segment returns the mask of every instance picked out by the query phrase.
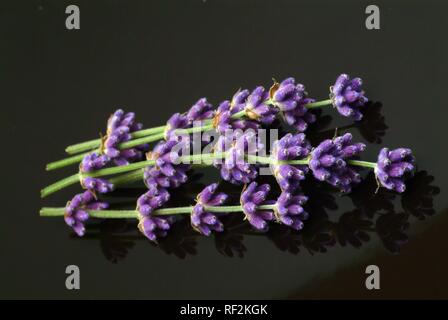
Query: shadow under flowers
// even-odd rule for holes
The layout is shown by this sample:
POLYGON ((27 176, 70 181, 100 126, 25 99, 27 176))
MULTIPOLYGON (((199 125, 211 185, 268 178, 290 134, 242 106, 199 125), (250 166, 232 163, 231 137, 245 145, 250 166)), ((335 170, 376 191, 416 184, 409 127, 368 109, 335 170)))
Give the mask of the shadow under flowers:
MULTIPOLYGON (((383 107, 381 102, 374 102, 370 101, 366 105, 362 120, 358 122, 354 122, 347 125, 338 127, 336 132, 341 133, 354 129, 358 130, 362 137, 368 142, 374 144, 381 144, 384 136, 388 127, 385 121, 385 118, 381 111, 382 107, 383 107)), ((332 121, 332 117, 329 115, 322 115, 322 109, 315 110, 317 121, 313 124, 312 124, 307 132, 307 137, 314 146, 323 140, 332 138, 335 134, 335 128, 328 128, 332 121)))
MULTIPOLYGON (((386 249, 393 253, 398 253, 401 246, 408 241, 407 233, 412 217, 417 222, 434 214, 433 199, 440 191, 438 187, 432 185, 434 178, 425 171, 419 171, 408 182, 408 189, 402 196, 382 189, 375 193, 377 187, 374 175, 370 174, 348 195, 341 197, 339 193, 325 184, 309 179, 302 186, 309 199, 306 208, 310 215, 303 230, 298 232, 280 224, 272 223, 268 232, 262 233, 254 230, 243 218, 242 214, 228 214, 222 218, 226 231, 212 235, 217 252, 227 257, 243 258, 249 249, 244 243, 245 237, 258 236, 263 237, 272 242, 277 249, 292 254, 297 254, 305 252, 309 254, 324 253, 336 246, 360 248, 374 237, 378 237, 386 249), (349 198, 355 207, 335 218, 338 208, 338 201, 342 198, 349 198)), ((138 232, 135 221, 121 219, 101 221, 87 225, 87 232, 84 238, 79 238, 73 235, 73 239, 96 239, 106 259, 114 263, 124 259, 133 248, 137 241, 147 243, 153 248, 181 259, 198 254, 197 241, 202 236, 191 228, 189 220, 184 216, 176 223, 166 237, 161 239, 158 244, 151 243, 138 232)), ((174 205, 178 202, 193 203, 196 195, 204 186, 194 181, 177 190, 174 205)), ((236 202, 240 188, 224 184, 225 192, 234 193, 236 202)), ((264 177, 266 183, 273 177, 264 177)))

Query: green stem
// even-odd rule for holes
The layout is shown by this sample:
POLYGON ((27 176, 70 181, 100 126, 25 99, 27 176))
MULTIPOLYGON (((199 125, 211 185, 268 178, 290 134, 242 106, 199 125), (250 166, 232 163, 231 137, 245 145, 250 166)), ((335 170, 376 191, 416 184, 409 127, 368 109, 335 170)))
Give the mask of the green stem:
MULTIPOLYGON (((65 151, 69 154, 74 154, 85 151, 94 149, 100 147, 101 143, 101 139, 99 138, 97 139, 96 139, 71 145, 66 148, 65 151)), ((145 129, 131 133, 132 138, 134 139, 143 137, 154 134, 159 133, 164 131, 166 127, 164 124, 163 126, 161 126, 145 129)))
POLYGON ((50 185, 41 190, 41 198, 43 198, 49 195, 69 186, 78 182, 79 182, 79 176, 80 175, 77 174, 70 176, 50 185))
POLYGON ((130 140, 122 143, 118 145, 118 149, 121 150, 130 148, 144 144, 145 144, 160 140, 164 138, 164 132, 156 134, 145 137, 139 138, 134 140, 130 140))
POLYGON ((311 103, 305 104, 305 107, 309 109, 316 108, 318 108, 324 106, 332 105, 332 99, 328 99, 326 100, 318 101, 311 103))
POLYGON ((376 163, 372 162, 356 160, 348 160, 348 163, 352 165, 357 166, 366 167, 375 169, 376 167, 376 163))
POLYGON ((143 169, 137 169, 139 170, 132 171, 132 172, 117 176, 109 179, 109 182, 113 184, 115 187, 117 186, 126 184, 142 180, 143 174, 143 169))
POLYGON ((147 161, 142 161, 133 163, 123 166, 114 167, 102 169, 86 173, 82 173, 84 177, 100 177, 110 175, 127 172, 139 169, 142 169, 148 166, 152 166, 155 164, 155 160, 145 160, 147 161))
POLYGON ((232 115, 231 118, 236 119, 238 119, 246 115, 246 111, 244 109, 232 115))
POLYGON ((54 170, 68 166, 74 164, 81 162, 84 157, 91 152, 86 152, 88 153, 84 153, 77 155, 73 156, 60 160, 49 163, 46 166, 46 170, 49 171, 54 170))
POLYGON ((273 164, 276 162, 275 160, 270 158, 271 157, 267 157, 252 155, 248 155, 247 158, 250 163, 254 163, 269 164, 273 164))
MULTIPOLYGON (((165 132, 159 133, 124 142, 117 146, 119 150, 121 150, 130 148, 149 143, 161 140, 165 138, 165 132)), ((77 155, 56 161, 50 163, 46 165, 46 170, 49 171, 65 167, 74 164, 79 163, 83 159, 85 155, 89 154, 92 150, 89 152, 77 155)), ((178 130, 178 134, 189 134, 199 132, 207 131, 213 129, 213 125, 209 124, 199 127, 194 127, 186 129, 182 129, 178 130)))
POLYGON ((261 210, 274 210, 276 208, 276 204, 271 204, 273 205, 264 205, 258 206, 258 209, 261 210))
MULTIPOLYGON (((135 210, 86 210, 89 214, 90 217, 97 218, 110 218, 114 219, 131 218, 139 218, 139 212, 135 210)), ((192 206, 185 206, 183 207, 163 208, 154 210, 151 214, 157 216, 166 215, 191 214, 194 207, 192 206)), ((222 213, 244 212, 241 205, 236 205, 234 206, 205 206, 205 210, 209 212, 222 213)), ((65 208, 61 207, 58 208, 44 207, 40 210, 40 216, 47 217, 62 217, 65 213, 65 208)), ((262 205, 257 208, 261 210, 272 210, 276 207, 275 203, 274 205, 262 205)))
POLYGON ((282 161, 278 161, 277 164, 282 164, 299 165, 308 165, 309 163, 309 159, 299 159, 301 160, 296 160, 282 161))
POLYGON ((165 131, 166 127, 166 125, 162 125, 164 126, 161 126, 145 129, 131 133, 132 138, 139 138, 158 133, 165 131))
POLYGON ((83 177, 100 177, 104 176, 117 174, 131 171, 144 168, 148 166, 154 165, 155 161, 153 160, 148 160, 130 164, 125 166, 114 167, 108 168, 86 173, 72 175, 72 176, 65 178, 50 185, 41 190, 41 197, 43 198, 48 196, 58 191, 76 183, 83 177))
POLYGON ((205 206, 205 210, 209 212, 222 213, 238 212, 242 212, 243 210, 240 204, 235 206, 205 206))

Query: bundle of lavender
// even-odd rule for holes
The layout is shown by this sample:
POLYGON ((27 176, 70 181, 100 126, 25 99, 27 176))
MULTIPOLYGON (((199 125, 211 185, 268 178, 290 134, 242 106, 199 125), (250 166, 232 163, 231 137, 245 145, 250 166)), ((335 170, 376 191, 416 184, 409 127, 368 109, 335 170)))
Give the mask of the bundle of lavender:
POLYGON ((253 91, 239 90, 230 101, 223 101, 215 111, 205 98, 200 99, 185 113, 176 113, 168 120, 166 125, 147 129, 135 121, 135 114, 117 110, 108 120, 106 134, 101 138, 69 146, 66 150, 72 157, 47 164, 47 170, 52 170, 79 162, 79 172, 44 188, 40 195, 44 197, 78 182, 85 191, 74 196, 64 208, 41 208, 40 216, 63 216, 67 224, 81 237, 85 232, 85 222, 90 218, 132 218, 138 220, 138 228, 151 242, 165 236, 178 217, 188 215, 192 228, 205 235, 224 230, 220 218, 224 214, 242 213, 254 228, 261 231, 267 230, 269 222, 278 222, 299 231, 309 215, 304 208, 307 198, 300 189, 301 182, 309 175, 320 181, 324 181, 346 193, 351 192, 353 186, 361 181, 360 169, 373 169, 379 185, 400 193, 405 191, 405 179, 414 171, 414 159, 410 149, 402 148, 391 150, 383 147, 376 162, 363 161, 358 158, 365 149, 364 143, 353 143, 351 133, 323 141, 314 147, 307 141, 305 133, 309 124, 317 120, 311 109, 327 106, 334 106, 341 115, 359 122, 367 101, 360 78, 351 78, 343 73, 330 88, 330 98, 319 102, 309 97, 303 85, 296 83, 294 78, 289 78, 279 83, 275 82, 269 90, 259 85, 253 91), (196 166, 213 166, 219 170, 222 179, 234 184, 243 185, 239 205, 224 206, 229 195, 218 191, 218 183, 207 186, 197 197, 195 205, 180 207, 165 207, 170 197, 170 190, 187 182, 190 170, 196 166), (147 191, 137 199, 135 210, 108 210, 108 204, 99 200, 99 195, 110 192, 121 186, 139 180, 144 180, 147 191), (296 131, 287 134, 274 142, 268 155, 260 131, 261 126, 274 130, 277 117, 296 131), (267 166, 276 179, 281 190, 280 196, 276 199, 268 199, 270 186, 266 184, 259 185, 255 182, 260 170, 267 166), (149 143, 158 142, 150 152, 149 143))

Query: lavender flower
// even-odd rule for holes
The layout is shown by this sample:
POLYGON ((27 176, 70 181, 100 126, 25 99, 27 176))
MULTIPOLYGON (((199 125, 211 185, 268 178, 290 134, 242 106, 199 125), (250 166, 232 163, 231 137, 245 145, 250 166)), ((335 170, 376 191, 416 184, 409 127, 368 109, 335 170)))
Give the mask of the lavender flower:
POLYGON ((279 140, 275 141, 271 153, 271 158, 275 161, 270 166, 271 170, 277 181, 281 189, 287 191, 291 191, 299 187, 300 181, 304 179, 305 175, 308 171, 308 165, 302 165, 282 164, 278 162, 304 159, 308 156, 311 149, 311 146, 307 140, 305 134, 302 133, 293 135, 289 133, 279 140))
POLYGON ((307 202, 308 198, 300 192, 293 193, 285 191, 281 193, 281 194, 276 203, 276 207, 274 211, 276 217, 278 221, 296 230, 301 230, 303 227, 303 221, 308 219, 308 213, 303 209, 303 205, 307 202))
POLYGON ((138 229, 150 240, 156 242, 158 238, 166 236, 167 232, 170 228, 170 226, 174 221, 174 217, 157 217, 152 215, 153 211, 161 207, 169 200, 170 196, 167 190, 163 188, 151 188, 150 190, 138 198, 137 203, 137 210, 139 213, 139 220, 138 229))
POLYGON ((315 102, 315 100, 306 96, 305 92, 304 95, 301 99, 297 101, 297 105, 295 109, 289 111, 285 111, 284 114, 285 119, 288 124, 293 126, 298 132, 303 132, 307 130, 309 124, 316 122, 316 115, 311 112, 306 108, 306 104, 310 103, 315 102))
POLYGON ((168 218, 157 217, 149 215, 147 216, 140 215, 139 220, 138 229, 150 240, 157 243, 158 238, 165 237, 167 233, 171 226, 172 221, 168 218))
POLYGON ((312 123, 316 121, 315 115, 310 112, 305 106, 308 103, 314 102, 314 99, 308 98, 305 88, 302 84, 296 84, 294 78, 290 77, 279 83, 275 83, 270 90, 270 97, 275 106, 277 106, 283 114, 286 122, 290 125, 294 126, 300 133, 307 129, 309 123, 312 123))
POLYGON ((108 121, 107 131, 107 135, 104 141, 104 154, 108 156, 118 166, 126 165, 131 162, 139 160, 143 157, 143 153, 148 150, 148 145, 146 144, 137 147, 124 150, 119 150, 118 145, 132 139, 131 133, 142 128, 141 124, 135 122, 135 114, 132 112, 125 113, 122 109, 118 109, 111 116, 108 121))
POLYGON ((275 120, 276 114, 278 111, 276 108, 267 103, 269 96, 269 92, 264 89, 266 88, 259 86, 254 89, 250 95, 248 96, 245 108, 246 114, 249 118, 257 121, 264 124, 271 124, 275 120))
POLYGON ((169 200, 170 196, 169 192, 165 189, 160 187, 158 188, 152 188, 147 192, 138 198, 137 203, 137 210, 141 215, 146 216, 150 215, 154 210, 161 207, 169 200))
MULTIPOLYGON (((95 171, 93 170, 98 170, 104 167, 109 163, 111 159, 109 156, 100 154, 97 152, 92 152, 84 157, 80 165, 80 173, 95 171)), ((81 177, 81 183, 82 187, 93 192, 107 193, 113 190, 113 184, 107 180, 102 178, 81 177)))
POLYGON ((215 183, 204 188, 202 192, 198 195, 197 199, 197 203, 194 207, 191 216, 191 224, 193 228, 202 234, 208 236, 210 235, 212 231, 221 232, 223 231, 223 225, 218 219, 216 215, 210 212, 208 212, 206 206, 218 206, 223 204, 227 199, 228 195, 224 193, 215 193, 219 184, 215 183))
POLYGON ((90 172, 96 170, 98 170, 106 166, 110 161, 110 157, 104 154, 101 154, 97 152, 93 152, 86 155, 81 162, 80 166, 80 170, 83 172, 90 172))
POLYGON ((85 233, 85 228, 84 223, 88 220, 89 216, 88 212, 85 210, 100 210, 108 208, 108 203, 96 201, 96 197, 91 191, 86 191, 82 193, 75 195, 72 200, 67 203, 64 214, 64 219, 67 225, 73 228, 73 229, 78 236, 83 236, 85 233))
POLYGON ((329 139, 322 141, 311 153, 309 166, 312 171, 315 178, 321 181, 325 181, 332 185, 340 188, 342 192, 350 192, 352 185, 360 182, 360 175, 351 167, 347 165, 346 160, 358 155, 365 149, 365 145, 362 143, 358 143, 352 144, 352 136, 349 132, 342 136, 334 138, 333 140, 329 139))
POLYGON ((161 141, 156 145, 151 153, 149 153, 148 158, 155 160, 155 166, 150 166, 144 169, 144 179, 145 183, 149 189, 161 187, 166 188, 176 188, 187 181, 188 177, 186 171, 191 167, 187 164, 178 163, 183 152, 182 143, 172 140, 168 141, 161 141), (173 150, 174 146, 179 149, 177 151, 173 150))
POLYGON ((382 186, 390 190, 394 190, 400 193, 404 192, 406 188, 404 181, 405 177, 413 173, 414 167, 414 162, 415 160, 412 154, 412 150, 407 148, 400 148, 389 151, 389 148, 382 148, 379 154, 377 164, 375 168, 375 173, 382 186))
POLYGON ((220 136, 215 146, 215 154, 225 153, 225 157, 224 160, 220 158, 215 160, 213 164, 216 168, 220 169, 221 177, 225 180, 235 184, 249 183, 255 179, 258 174, 256 165, 248 163, 245 159, 245 155, 254 155, 262 149, 263 149, 263 145, 259 143, 255 132, 251 131, 244 133, 239 130, 231 134, 220 136))
POLYGON ((179 136, 174 132, 178 129, 185 129, 189 127, 190 127, 190 122, 187 116, 179 113, 174 113, 167 122, 165 132, 165 140, 170 140, 177 141, 179 140, 179 136))
POLYGON ((238 112, 238 107, 232 107, 231 103, 226 100, 221 103, 218 108, 217 112, 213 121, 213 125, 219 133, 223 135, 229 130, 235 130, 239 129, 244 130, 251 129, 256 130, 259 128, 259 124, 255 121, 246 119, 235 119, 231 117, 238 112))
POLYGON ((191 124, 196 121, 199 121, 212 118, 214 114, 213 107, 207 100, 206 98, 201 98, 193 105, 187 113, 186 117, 190 124, 191 124))
MULTIPOLYGON (((131 112, 127 113, 120 109, 118 109, 109 117, 107 127, 107 135, 103 142, 101 153, 96 151, 90 153, 85 156, 81 162, 80 167, 80 172, 83 173, 101 169, 108 165, 113 161, 115 165, 119 166, 126 165, 133 161, 140 160, 147 149, 148 145, 142 145, 138 147, 121 150, 118 149, 119 144, 132 139, 131 132, 142 129, 142 125, 135 122, 135 114, 131 112)), ((88 177, 81 178, 81 185, 85 188, 91 191, 96 191, 100 193, 106 193, 112 191, 113 185, 105 179, 88 177)))
POLYGON ((240 200, 243 211, 246 217, 251 225, 258 230, 268 230, 267 221, 271 221, 274 219, 274 215, 272 211, 268 210, 259 210, 258 207, 262 205, 273 204, 271 201, 266 201, 266 198, 270 190, 269 184, 265 184, 258 186, 257 182, 252 182, 242 193, 240 200))
POLYGON ((334 106, 335 106, 340 114, 346 117, 350 117, 357 121, 361 120, 363 116, 360 111, 365 104, 369 100, 365 97, 365 93, 362 89, 362 81, 360 78, 356 78, 350 79, 349 75, 345 74, 341 74, 337 79, 334 85, 330 89, 330 96, 333 101, 334 106))
POLYGON ((230 109, 232 109, 234 114, 243 110, 246 104, 247 99, 249 95, 249 90, 245 89, 243 90, 239 89, 234 95, 230 103, 230 109))
POLYGON ((112 191, 113 189, 113 184, 108 181, 108 180, 102 178, 98 178, 86 177, 81 180, 81 185, 88 190, 93 191, 91 192, 107 193, 112 191))

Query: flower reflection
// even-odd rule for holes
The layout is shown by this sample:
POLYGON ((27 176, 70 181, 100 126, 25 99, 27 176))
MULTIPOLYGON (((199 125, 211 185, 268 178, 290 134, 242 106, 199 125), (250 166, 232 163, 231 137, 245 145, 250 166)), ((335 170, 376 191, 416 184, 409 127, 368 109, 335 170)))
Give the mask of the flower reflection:
POLYGON ((431 216, 435 213, 433 206, 433 197, 441 192, 438 187, 431 185, 435 177, 428 175, 427 171, 418 171, 407 183, 407 190, 402 199, 402 205, 405 212, 414 216, 423 221, 426 217, 431 216))
MULTIPOLYGON (((373 102, 369 101, 366 106, 364 116, 361 121, 352 123, 348 125, 339 127, 337 129, 338 133, 346 132, 352 129, 357 129, 363 138, 369 143, 380 144, 382 143, 382 139, 385 135, 388 128, 387 124, 386 124, 384 115, 381 113, 382 105, 380 102, 373 102)), ((311 126, 307 133, 307 137, 314 146, 323 140, 331 138, 335 135, 335 128, 326 129, 331 122, 331 116, 328 115, 322 116, 318 113, 319 120, 311 126)))
POLYGON ((410 225, 408 221, 409 215, 402 213, 389 213, 382 215, 377 219, 375 227, 376 231, 383 243, 387 250, 393 253, 397 253, 400 251, 400 247, 408 241, 408 237, 406 233, 410 225))
MULTIPOLYGON (((376 182, 373 176, 369 176, 349 196, 355 208, 344 213, 338 218, 333 218, 338 208, 336 191, 318 182, 305 182, 304 189, 310 196, 307 210, 311 214, 302 231, 298 232, 279 224, 273 224, 267 233, 256 232, 239 214, 230 214, 222 218, 226 231, 214 234, 214 244, 218 253, 227 257, 243 258, 249 249, 243 242, 246 237, 260 236, 269 240, 277 249, 294 255, 305 252, 311 254, 324 253, 336 246, 359 248, 371 240, 372 236, 376 234, 385 248, 392 253, 398 253, 400 249, 408 240, 407 232, 412 218, 417 221, 434 214, 433 199, 441 190, 432 184, 434 178, 425 171, 419 171, 410 182, 408 190, 402 195, 383 190, 375 194, 376 182)), ((87 226, 86 238, 99 240, 101 249, 107 260, 116 263, 126 258, 135 245, 136 241, 147 242, 136 231, 134 221, 119 219, 121 220, 106 220, 87 226)), ((197 241, 201 236, 190 227, 189 219, 182 219, 174 225, 174 230, 157 244, 149 244, 155 249, 182 259, 198 254, 197 241)), ((202 186, 187 186, 179 191, 184 200, 192 199, 192 194, 202 186), (190 188, 195 189, 191 193, 190 188)), ((271 178, 263 178, 268 182, 271 178)), ((81 239, 73 236, 73 239, 81 239)))

